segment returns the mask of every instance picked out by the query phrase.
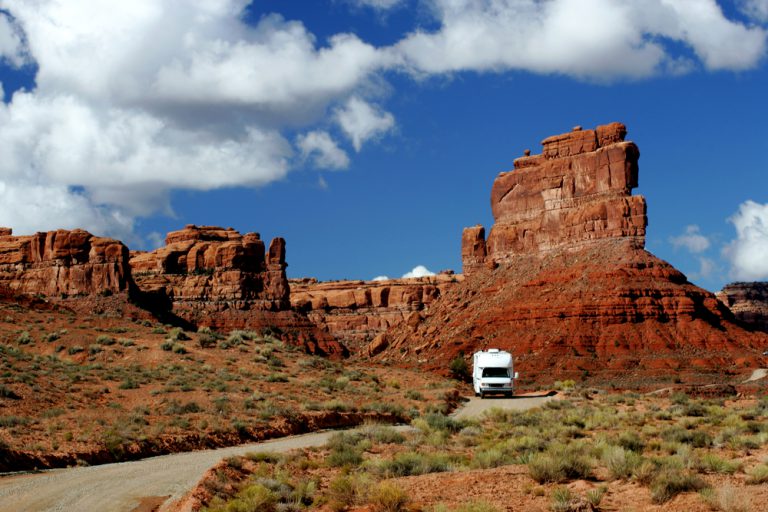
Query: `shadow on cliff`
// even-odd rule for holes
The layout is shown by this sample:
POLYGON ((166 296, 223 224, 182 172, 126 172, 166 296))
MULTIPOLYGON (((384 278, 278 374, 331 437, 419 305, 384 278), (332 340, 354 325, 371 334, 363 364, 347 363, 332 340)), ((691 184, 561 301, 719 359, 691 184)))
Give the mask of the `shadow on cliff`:
POLYGON ((180 327, 186 331, 195 331, 198 327, 191 322, 173 313, 172 310, 173 304, 171 298, 163 291, 142 291, 135 286, 132 286, 129 292, 129 300, 138 307, 150 313, 162 323, 176 327, 180 327))

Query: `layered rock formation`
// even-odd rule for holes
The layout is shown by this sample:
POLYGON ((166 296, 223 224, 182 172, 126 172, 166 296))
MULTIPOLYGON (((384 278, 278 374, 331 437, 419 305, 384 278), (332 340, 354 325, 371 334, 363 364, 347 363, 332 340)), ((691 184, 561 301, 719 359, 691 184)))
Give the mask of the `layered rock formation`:
POLYGON ((760 349, 768 343, 768 337, 744 331, 714 295, 689 283, 683 274, 643 249, 646 223, 645 200, 630 193, 637 185, 639 152, 633 143, 624 141, 626 129, 615 123, 592 130, 577 130, 543 140, 543 154, 517 158, 514 171, 502 173, 495 180, 490 198, 495 222, 486 241, 481 225, 465 229, 462 238, 462 256, 466 280, 445 292, 420 322, 395 326, 386 333, 390 345, 379 358, 392 361, 414 361, 429 369, 446 370, 452 357, 492 346, 513 351, 524 381, 550 382, 559 378, 587 378, 621 384, 641 384, 644 379, 694 379, 709 372, 737 372, 745 365, 760 365, 760 349))
POLYGON ((83 230, 61 230, 37 233, 29 236, 13 236, 11 228, 0 228, 0 288, 11 294, 54 297, 113 293, 128 291, 131 283, 128 250, 121 242, 107 238, 97 237, 83 230))
POLYGON ((768 333, 768 282, 738 282, 728 284, 716 295, 731 311, 739 321, 750 329, 768 333))
POLYGON ((639 150, 634 143, 623 141, 627 130, 621 123, 612 123, 593 130, 582 130, 579 126, 569 133, 544 139, 542 154, 525 156, 514 160, 514 171, 500 173, 494 182, 491 194, 491 207, 495 221, 487 241, 482 240, 482 227, 467 228, 462 239, 462 255, 466 271, 487 263, 491 265, 509 261, 520 254, 537 253, 564 248, 574 249, 585 243, 597 240, 621 238, 636 248, 642 248, 647 224, 645 199, 641 196, 631 196, 631 190, 637 186, 639 150))
POLYGON ((216 302, 248 301, 252 308, 277 311, 289 308, 288 296, 289 291, 285 268, 285 240, 276 237, 270 244, 269 252, 265 254, 265 246, 258 233, 248 233, 243 235, 232 229, 224 229, 217 227, 188 225, 182 230, 169 233, 166 238, 166 246, 151 252, 132 252, 130 262, 136 283, 142 291, 153 292, 162 291, 175 303, 203 301, 216 302))
POLYGON ((230 228, 188 225, 184 229, 169 233, 166 238, 166 246, 151 252, 132 252, 130 263, 138 290, 155 306, 164 304, 170 313, 196 326, 206 326, 224 330, 269 328, 280 332, 291 341, 305 346, 309 352, 341 355, 346 353, 346 349, 329 335, 316 327, 307 317, 292 310, 289 299, 289 287, 286 275, 285 241, 281 238, 273 238, 267 251, 258 233, 241 234, 230 228))
MULTIPOLYGON (((403 323, 413 316, 426 309, 450 287, 463 278, 449 272, 430 277, 376 281, 346 281, 318 282, 314 279, 291 280, 291 305, 298 311, 305 312, 314 323, 342 342, 353 352, 365 351, 374 340, 390 327, 403 323)), ((382 350, 385 343, 383 338, 379 338, 373 351, 382 350)))

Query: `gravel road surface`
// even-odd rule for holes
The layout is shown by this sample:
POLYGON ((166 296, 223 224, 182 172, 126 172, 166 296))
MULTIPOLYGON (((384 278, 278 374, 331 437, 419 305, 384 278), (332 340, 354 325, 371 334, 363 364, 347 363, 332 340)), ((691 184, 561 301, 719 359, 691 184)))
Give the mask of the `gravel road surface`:
MULTIPOLYGON (((0 512, 76 511, 127 512, 137 507, 142 498, 169 496, 166 505, 180 498, 199 481, 205 471, 226 457, 261 451, 283 452, 298 448, 324 445, 334 432, 326 431, 241 446, 160 456, 136 461, 95 466, 51 470, 33 474, 12 475, 0 477, 0 512)), ((537 406, 552 398, 548 396, 530 396, 505 399, 488 398, 484 400, 473 398, 453 415, 459 419, 478 415, 491 408, 497 407, 523 410, 537 406)), ((395 427, 405 431, 409 426, 395 427)))

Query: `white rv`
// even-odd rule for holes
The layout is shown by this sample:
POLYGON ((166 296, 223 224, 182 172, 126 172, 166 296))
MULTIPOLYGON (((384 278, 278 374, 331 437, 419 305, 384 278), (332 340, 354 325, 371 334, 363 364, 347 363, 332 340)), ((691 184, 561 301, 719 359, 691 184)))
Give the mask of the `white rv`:
POLYGON ((518 373, 513 372, 513 356, 508 352, 497 349, 489 349, 486 351, 479 351, 474 353, 473 358, 473 384, 475 395, 484 398, 485 395, 491 393, 502 393, 509 397, 513 394, 513 380, 518 378, 518 373))

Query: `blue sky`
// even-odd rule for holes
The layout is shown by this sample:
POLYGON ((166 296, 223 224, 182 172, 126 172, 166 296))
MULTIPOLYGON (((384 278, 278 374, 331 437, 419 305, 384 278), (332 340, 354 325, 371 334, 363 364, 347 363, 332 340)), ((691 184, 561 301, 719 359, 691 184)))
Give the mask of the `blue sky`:
POLYGON ((768 136, 767 0, 629 0, 326 0, 301 1, 255 0, 142 0, 108 5, 101 1, 0 0, 0 76, 5 102, 0 111, 0 222, 20 233, 76 226, 124 239, 133 248, 151 248, 165 233, 189 223, 223 225, 287 239, 289 276, 325 279, 399 277, 420 264, 433 271, 450 268, 460 271, 460 235, 464 225, 492 225, 489 201, 492 180, 528 147, 538 153, 542 138, 580 125, 589 127, 621 120, 641 150, 639 190, 649 202, 647 249, 682 269, 694 283, 715 291, 730 280, 768 280, 768 136))

